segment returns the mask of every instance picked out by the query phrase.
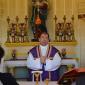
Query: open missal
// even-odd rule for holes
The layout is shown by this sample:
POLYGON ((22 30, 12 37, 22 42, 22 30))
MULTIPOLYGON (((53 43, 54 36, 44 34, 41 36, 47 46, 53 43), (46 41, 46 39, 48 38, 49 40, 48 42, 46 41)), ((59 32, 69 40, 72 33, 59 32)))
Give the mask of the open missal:
POLYGON ((58 82, 60 84, 64 82, 68 82, 68 81, 72 82, 75 81, 78 76, 82 74, 85 74, 85 68, 76 68, 78 69, 73 69, 64 73, 60 78, 58 82))

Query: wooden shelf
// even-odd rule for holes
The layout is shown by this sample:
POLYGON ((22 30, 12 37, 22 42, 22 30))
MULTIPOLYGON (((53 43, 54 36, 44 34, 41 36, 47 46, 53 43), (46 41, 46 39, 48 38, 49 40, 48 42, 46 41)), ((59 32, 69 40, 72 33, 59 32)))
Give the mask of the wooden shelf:
MULTIPOLYGON (((5 43, 5 46, 8 47, 12 47, 25 46, 34 46, 39 44, 39 42, 26 42, 24 43, 5 43)), ((51 45, 58 46, 76 46, 77 44, 77 42, 75 41, 73 42, 50 42, 51 45)))

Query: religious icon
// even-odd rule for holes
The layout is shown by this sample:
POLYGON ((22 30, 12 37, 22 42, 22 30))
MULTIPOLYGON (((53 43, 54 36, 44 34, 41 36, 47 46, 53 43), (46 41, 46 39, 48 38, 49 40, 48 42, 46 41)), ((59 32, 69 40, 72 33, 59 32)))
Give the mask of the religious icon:
POLYGON ((32 0, 32 11, 31 22, 30 20, 32 30, 34 37, 33 41, 34 39, 36 41, 38 38, 41 32, 47 32, 46 23, 47 16, 48 8, 48 4, 47 0, 32 0))

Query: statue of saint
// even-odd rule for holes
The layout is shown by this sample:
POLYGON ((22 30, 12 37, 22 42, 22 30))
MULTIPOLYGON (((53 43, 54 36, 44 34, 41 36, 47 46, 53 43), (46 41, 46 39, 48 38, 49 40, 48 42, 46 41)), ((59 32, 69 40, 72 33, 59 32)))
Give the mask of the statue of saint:
POLYGON ((30 21, 32 30, 34 37, 35 42, 36 41, 41 33, 43 32, 47 32, 46 23, 47 16, 48 10, 48 4, 47 0, 32 0, 32 10, 31 23, 30 21))

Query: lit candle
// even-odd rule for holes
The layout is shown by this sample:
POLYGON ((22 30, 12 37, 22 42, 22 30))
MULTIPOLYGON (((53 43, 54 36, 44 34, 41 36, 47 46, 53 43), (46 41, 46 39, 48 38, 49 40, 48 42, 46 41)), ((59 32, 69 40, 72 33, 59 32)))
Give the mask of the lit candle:
POLYGON ((74 7, 73 0, 72 1, 72 16, 73 14, 73 9, 74 11, 73 7, 74 9, 73 5, 74 7))
POLYGON ((27 10, 28 10, 28 6, 27 5, 29 5, 27 4, 28 1, 27 0, 25 0, 25 3, 24 6, 25 6, 25 10, 24 11, 25 11, 25 15, 28 15, 29 13, 27 13, 28 12, 27 10), (26 5, 25 5, 26 4, 26 5))
POLYGON ((54 3, 54 7, 55 11, 54 9, 55 16, 56 14, 56 0, 53 1, 55 1, 54 3))
POLYGON ((64 16, 65 14, 65 0, 64 1, 64 16))
POLYGON ((19 15, 17 13, 17 1, 15 0, 15 16, 19 15))
POLYGON ((10 11, 9 7, 10 9, 9 5, 10 7, 9 2, 9 0, 7 2, 8 7, 7 5, 8 9, 7 12, 7 16, 9 16, 9 11, 10 13, 9 9, 10 11))

